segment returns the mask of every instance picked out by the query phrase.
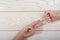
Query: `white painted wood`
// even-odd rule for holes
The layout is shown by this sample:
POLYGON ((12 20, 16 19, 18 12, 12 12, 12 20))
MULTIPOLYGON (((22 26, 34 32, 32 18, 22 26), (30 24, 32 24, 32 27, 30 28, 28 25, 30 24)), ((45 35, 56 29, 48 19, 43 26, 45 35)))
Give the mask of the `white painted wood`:
POLYGON ((10 10, 11 11, 12 9, 16 11, 18 10, 27 10, 27 11, 30 10, 31 11, 31 10, 45 10, 47 8, 47 4, 45 0, 30 0, 28 1, 28 0, 0 0, 0 9, 2 9, 2 12, 4 10, 5 11, 7 10, 7 11, 10 10), (10 9, 11 9, 11 10, 10 9))
MULTIPOLYGON (((26 39, 29 40, 60 40, 60 31, 37 31, 36 34, 26 39)), ((12 40, 14 37, 18 32, 19 31, 0 31, 0 40, 12 40)))
POLYGON ((0 30, 20 30, 27 25, 38 19, 42 20, 42 16, 43 12, 0 12, 0 30))
POLYGON ((33 36, 27 39, 30 40, 60 40, 60 31, 42 31, 38 32, 33 36))
MULTIPOLYGON (((44 12, 40 12, 38 11, 52 10, 60 10, 60 0, 0 0, 0 40, 12 40, 12 38, 16 35, 18 31, 15 30, 20 30, 24 27, 26 27, 24 26, 34 21, 35 20, 39 19, 42 20, 43 18, 42 19, 43 13, 44 12), (5 11, 11 11, 9 12, 3 12, 5 11), (13 12, 16 11, 18 12, 13 12), (26 12, 25 13, 25 11, 26 11, 26 12), (30 12, 27 12, 28 11, 30 12), (32 11, 32 12, 31 13, 31 11, 32 11), (36 11, 36 12, 35 13, 35 11, 36 11)), ((43 30, 45 31, 41 31, 35 32, 37 33, 33 36, 27 39, 30 40, 60 40, 60 30, 59 32, 60 28, 60 21, 55 21, 57 22, 47 23, 43 26, 42 27, 37 29, 38 30, 43 30), (51 32, 51 30, 52 30, 52 31, 51 32), (53 32, 53 30, 54 30, 54 31, 53 32)))
POLYGON ((48 9, 53 10, 60 10, 60 0, 47 0, 48 2, 48 9))
POLYGON ((34 21, 40 19, 43 23, 45 21, 45 24, 41 27, 40 27, 36 30, 60 30, 60 21, 53 22, 51 23, 47 23, 46 20, 43 19, 43 15, 44 15, 43 12, 0 12, 0 30, 20 30, 26 26, 27 25, 33 22, 34 21), (43 21, 41 20, 45 20, 43 21), (57 27, 57 25, 58 25, 58 26, 57 27))
POLYGON ((59 1, 55 0, 28 0, 30 1, 26 0, 0 0, 0 11, 29 11, 27 10, 32 11, 38 11, 36 10, 40 11, 45 10, 43 11, 48 10, 60 10, 60 1, 58 0, 59 1))
POLYGON ((59 21, 51 22, 52 23, 47 23, 41 27, 36 30, 60 30, 60 19, 59 21))
POLYGON ((0 40, 12 40, 17 33, 17 31, 0 31, 0 40))
POLYGON ((60 10, 60 0, 55 0, 55 10, 60 10))

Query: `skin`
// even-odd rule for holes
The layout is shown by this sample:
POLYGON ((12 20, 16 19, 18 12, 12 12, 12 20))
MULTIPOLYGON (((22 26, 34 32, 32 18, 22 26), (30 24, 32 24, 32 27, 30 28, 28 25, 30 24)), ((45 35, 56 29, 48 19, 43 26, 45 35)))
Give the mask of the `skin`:
POLYGON ((56 13, 56 15, 51 14, 53 13, 55 13, 49 10, 47 11, 45 11, 44 16, 46 21, 48 22, 52 22, 58 20, 60 20, 60 11, 56 13))
POLYGON ((14 40, 23 40, 28 37, 32 36, 35 32, 35 29, 43 25, 43 23, 39 20, 37 20, 28 25, 19 32, 13 39, 14 40))
MULTIPOLYGON (((14 40, 24 40, 24 39, 29 37, 33 35, 34 35, 35 31, 35 29, 42 26, 44 24, 39 20, 37 20, 28 25, 19 32, 13 39, 14 40)), ((44 13, 44 17, 47 22, 54 22, 52 21, 60 20, 60 12, 59 12, 55 15, 51 14, 54 12, 50 11, 45 11, 44 13)))

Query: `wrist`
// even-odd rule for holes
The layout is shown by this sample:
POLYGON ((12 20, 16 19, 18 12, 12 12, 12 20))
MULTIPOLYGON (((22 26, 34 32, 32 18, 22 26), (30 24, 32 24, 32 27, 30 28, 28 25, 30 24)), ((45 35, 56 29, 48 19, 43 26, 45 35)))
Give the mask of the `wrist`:
POLYGON ((14 38, 13 40, 24 40, 26 38, 24 36, 20 31, 14 38))
POLYGON ((24 40, 26 38, 24 36, 19 36, 21 37, 17 39, 19 40, 24 40))
POLYGON ((56 19, 59 20, 60 20, 60 13, 57 13, 56 15, 56 19))

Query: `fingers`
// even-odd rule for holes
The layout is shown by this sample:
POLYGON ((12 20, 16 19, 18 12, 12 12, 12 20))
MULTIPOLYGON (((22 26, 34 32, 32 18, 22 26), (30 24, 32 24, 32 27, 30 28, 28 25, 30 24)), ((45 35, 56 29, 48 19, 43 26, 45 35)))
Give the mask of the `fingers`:
POLYGON ((35 21, 30 24, 33 28, 37 28, 37 27, 42 25, 43 23, 39 20, 37 20, 35 21))
POLYGON ((25 31, 25 35, 23 36, 27 36, 25 37, 33 35, 35 32, 35 28, 36 28, 42 25, 42 22, 39 20, 37 20, 33 22, 26 27, 24 33, 25 31))
POLYGON ((31 30, 35 30, 35 28, 40 27, 43 23, 39 20, 37 20, 28 25, 23 29, 27 32, 29 32, 31 30))
POLYGON ((35 32, 35 30, 29 30, 29 34, 28 32, 26 36, 32 36, 35 32))
POLYGON ((35 32, 35 31, 32 27, 28 27, 30 28, 27 28, 27 30, 25 34, 23 35, 26 37, 32 36, 35 32))
POLYGON ((30 25, 34 26, 40 22, 40 20, 35 20, 37 21, 32 22, 30 25))
POLYGON ((38 24, 34 26, 35 29, 42 26, 44 24, 42 22, 38 23, 38 24))
POLYGON ((25 27, 24 30, 27 32, 29 32, 29 30, 33 30, 34 29, 35 31, 35 28, 40 27, 43 23, 39 20, 37 20, 33 22, 25 27))
POLYGON ((52 21, 52 14, 51 16, 52 12, 50 11, 45 11, 45 12, 44 16, 47 21, 50 22, 52 21))

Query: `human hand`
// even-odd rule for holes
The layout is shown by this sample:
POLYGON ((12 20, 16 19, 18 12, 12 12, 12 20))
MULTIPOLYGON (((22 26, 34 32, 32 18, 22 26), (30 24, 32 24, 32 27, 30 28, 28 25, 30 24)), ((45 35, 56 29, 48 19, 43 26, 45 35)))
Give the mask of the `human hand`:
POLYGON ((47 10, 49 11, 45 11, 44 14, 45 20, 48 22, 52 22, 58 20, 60 17, 59 18, 60 14, 58 13, 55 15, 53 15, 53 13, 56 14, 54 12, 47 10), (59 16, 58 17, 58 15, 59 15, 59 16))
POLYGON ((43 23, 39 20, 37 20, 33 22, 25 27, 22 31, 22 32, 24 36, 24 37, 28 37, 32 36, 35 32, 35 29, 43 25, 43 23))
POLYGON ((17 34, 13 40, 25 40, 23 39, 31 36, 35 33, 35 29, 43 25, 43 23, 39 20, 37 20, 35 21, 30 24, 26 26, 24 27, 26 28, 24 28, 17 34))

